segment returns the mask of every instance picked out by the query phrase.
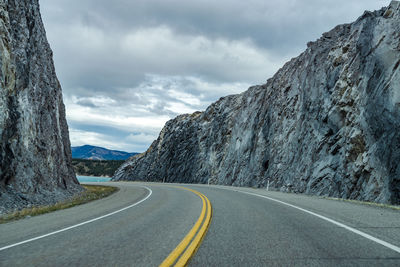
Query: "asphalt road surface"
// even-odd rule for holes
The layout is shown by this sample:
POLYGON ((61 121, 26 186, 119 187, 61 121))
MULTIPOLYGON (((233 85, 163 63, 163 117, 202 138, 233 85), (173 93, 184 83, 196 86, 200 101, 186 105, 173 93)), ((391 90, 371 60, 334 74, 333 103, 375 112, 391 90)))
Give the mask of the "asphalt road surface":
MULTIPOLYGON (((213 186, 191 185, 181 185, 202 193, 210 199, 213 209, 213 217, 207 233, 196 253, 190 261, 189 266, 400 266, 400 211, 391 209, 354 203, 293 194, 287 194, 259 189, 213 186)), ((0 266, 158 266, 181 241, 192 228, 198 219, 203 206, 200 197, 192 192, 166 184, 118 182, 120 183, 102 183, 121 187, 120 191, 106 198, 76 207, 0 225, 0 266), (38 237, 44 237, 21 244, 17 243, 38 237), (63 231, 44 236, 59 230, 63 231)))

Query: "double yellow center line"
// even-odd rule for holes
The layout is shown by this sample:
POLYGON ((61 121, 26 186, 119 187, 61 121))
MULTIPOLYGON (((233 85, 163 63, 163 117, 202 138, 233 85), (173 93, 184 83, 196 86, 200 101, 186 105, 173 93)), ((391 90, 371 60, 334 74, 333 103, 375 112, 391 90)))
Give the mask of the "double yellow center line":
POLYGON ((183 187, 178 187, 190 191, 198 195, 201 199, 203 204, 201 213, 197 221, 193 227, 180 243, 169 255, 161 264, 160 267, 172 266, 175 262, 175 266, 185 266, 196 251, 204 237, 207 231, 211 221, 212 213, 212 207, 210 202, 207 197, 198 191, 183 187))

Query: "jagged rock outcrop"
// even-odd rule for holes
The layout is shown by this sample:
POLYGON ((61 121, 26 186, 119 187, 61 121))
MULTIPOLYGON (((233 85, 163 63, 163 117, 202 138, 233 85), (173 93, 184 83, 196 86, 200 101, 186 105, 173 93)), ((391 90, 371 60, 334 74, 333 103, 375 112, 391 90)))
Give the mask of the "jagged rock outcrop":
POLYGON ((133 157, 123 164, 114 175, 114 180, 137 180, 194 183, 206 183, 209 178, 212 184, 265 187, 269 179, 270 186, 279 190, 381 202, 400 203, 400 4, 394 0, 389 6, 374 12, 365 12, 355 23, 339 25, 316 41, 308 43, 305 52, 284 65, 265 85, 251 87, 243 93, 222 98, 202 112, 180 116, 167 122, 157 139, 145 153, 133 157))
POLYGON ((0 0, 0 97, 0 214, 4 212, 34 204, 49 204, 66 198, 77 192, 82 190, 75 176, 72 166, 69 136, 61 90, 54 68, 52 57, 52 52, 47 41, 43 24, 41 19, 38 0, 0 0))

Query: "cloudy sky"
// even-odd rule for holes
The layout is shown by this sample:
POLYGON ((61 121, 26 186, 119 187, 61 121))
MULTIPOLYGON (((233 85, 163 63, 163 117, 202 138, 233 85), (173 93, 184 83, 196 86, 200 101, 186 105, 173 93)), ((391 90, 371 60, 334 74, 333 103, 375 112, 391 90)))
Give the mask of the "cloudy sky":
POLYGON ((251 85, 264 83, 271 76, 289 59, 296 56, 304 50, 308 41, 313 41, 336 25, 353 21, 366 10, 375 10, 389 4, 389 0, 250 0, 244 1, 232 0, 70 0, 40 0, 42 17, 45 25, 48 39, 53 50, 57 75, 62 85, 72 146, 88 144, 132 152, 144 152, 156 137, 166 121, 180 114, 203 110, 211 103, 223 96, 242 92, 251 85))

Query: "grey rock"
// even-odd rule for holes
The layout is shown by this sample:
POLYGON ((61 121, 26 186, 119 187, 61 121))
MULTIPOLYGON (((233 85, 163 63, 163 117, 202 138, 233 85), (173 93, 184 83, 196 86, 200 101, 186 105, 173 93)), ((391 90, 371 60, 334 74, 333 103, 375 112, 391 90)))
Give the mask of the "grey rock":
POLYGON ((38 0, 0 0, 0 108, 0 214, 6 212, 31 205, 49 204, 65 199, 82 190, 77 180, 72 167, 68 128, 66 120, 61 88, 55 72, 52 57, 52 52, 47 41, 44 27, 41 19, 38 0))
POLYGON ((130 158, 115 173, 113 180, 135 180, 195 183, 208 183, 241 186, 265 187, 270 180, 270 187, 276 190, 388 203, 400 204, 400 11, 399 2, 393 1, 389 6, 373 12, 365 12, 355 23, 339 25, 314 42, 309 42, 304 52, 284 65, 266 84, 251 87, 241 94, 224 97, 211 105, 203 112, 183 115, 167 122, 159 136, 145 153, 130 158))

